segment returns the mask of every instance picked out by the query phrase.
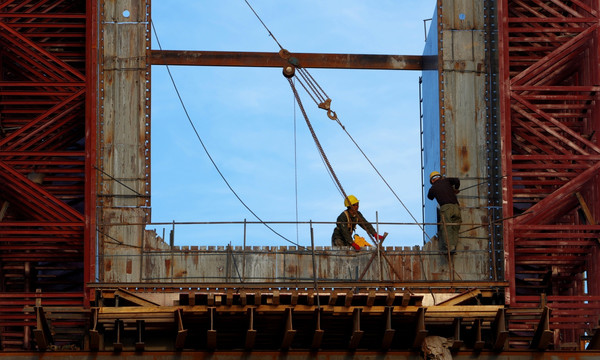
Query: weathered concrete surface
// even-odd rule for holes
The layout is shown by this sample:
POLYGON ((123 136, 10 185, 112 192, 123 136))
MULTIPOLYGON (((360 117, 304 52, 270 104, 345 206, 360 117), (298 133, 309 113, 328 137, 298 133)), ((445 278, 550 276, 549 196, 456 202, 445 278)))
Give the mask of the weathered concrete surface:
POLYGON ((183 282, 198 283, 247 282, 332 281, 456 281, 492 281, 489 266, 490 255, 487 251, 475 250, 461 250, 448 261, 448 255, 439 253, 435 241, 428 243, 428 247, 383 247, 380 253, 374 248, 358 251, 348 248, 316 247, 313 252, 311 248, 286 247, 227 247, 223 246, 209 247, 171 247, 152 231, 146 231, 144 241, 140 243, 139 227, 134 226, 130 237, 119 236, 111 241, 106 240, 99 260, 103 267, 101 282, 129 283, 134 282, 183 282))

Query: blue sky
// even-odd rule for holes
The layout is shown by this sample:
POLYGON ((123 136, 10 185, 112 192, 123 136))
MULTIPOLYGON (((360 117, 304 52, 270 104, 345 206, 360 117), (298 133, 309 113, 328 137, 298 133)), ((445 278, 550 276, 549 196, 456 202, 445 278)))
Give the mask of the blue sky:
MULTIPOLYGON (((329 175, 300 112, 295 104, 292 91, 280 68, 254 68, 169 66, 170 70, 189 116, 216 165, 238 195, 254 213, 267 222, 333 222, 344 208, 343 199, 329 175)), ((299 86, 301 99, 322 146, 346 192, 359 198, 361 211, 371 223, 413 223, 422 221, 420 140, 418 71, 308 69, 311 74, 331 99, 333 109, 349 132, 402 201, 398 200, 336 122, 330 120, 299 86)), ((432 17, 436 1, 392 0, 388 1, 344 0, 286 2, 278 0, 255 0, 249 2, 281 45, 290 52, 422 55, 425 38, 424 20, 432 17)), ((229 189, 211 162, 196 135, 178 98, 165 66, 152 66, 152 222, 220 222, 257 221, 229 189)), ((244 0, 170 1, 152 3, 153 21, 162 50, 244 51, 277 52, 279 48, 244 0)), ((243 245, 245 228, 238 224, 176 225, 175 244, 183 246, 210 246, 243 245)), ((307 224, 270 224, 285 240, 261 224, 249 224, 246 229, 246 246, 310 246, 310 230, 307 224)), ((379 233, 388 232, 386 246, 409 246, 422 244, 422 232, 418 226, 379 224, 379 233)), ((330 246, 333 224, 314 224, 314 239, 317 246, 330 246)), ((161 234, 164 226, 150 226, 161 234)), ((160 49, 153 34, 153 49, 160 49)))

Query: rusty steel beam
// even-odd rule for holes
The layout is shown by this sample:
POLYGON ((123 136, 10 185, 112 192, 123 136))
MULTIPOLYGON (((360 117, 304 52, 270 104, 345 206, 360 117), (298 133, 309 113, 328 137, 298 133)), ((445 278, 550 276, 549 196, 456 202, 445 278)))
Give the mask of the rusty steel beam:
MULTIPOLYGON (((274 360, 279 359, 283 356, 289 360, 300 360, 308 357, 318 360, 329 360, 347 357, 348 351, 319 351, 315 352, 305 351, 258 351, 246 352, 240 350, 236 351, 218 351, 214 352, 198 351, 147 351, 141 352, 127 351, 119 352, 118 359, 155 360, 166 360, 176 358, 182 360, 202 359, 223 360, 242 357, 249 360, 259 359, 274 360)), ((63 351, 39 352, 24 351, 22 352, 0 353, 0 359, 23 360, 46 359, 65 359, 80 360, 89 359, 91 355, 96 360, 110 360, 115 359, 115 354, 111 352, 63 351)), ((532 360, 540 358, 540 353, 531 351, 507 351, 500 353, 485 351, 477 352, 477 359, 484 360, 507 360, 511 359, 532 360)), ((547 351, 543 353, 543 358, 550 358, 558 360, 594 360, 600 356, 600 351, 547 351)), ((412 351, 387 351, 383 357, 404 360, 414 360, 423 358, 412 351)), ((383 355, 378 351, 370 351, 358 350, 352 353, 352 359, 371 359, 383 355)), ((473 359, 473 350, 457 351, 451 355, 453 360, 464 360, 473 359)))
MULTIPOLYGON (((203 288, 207 290, 205 291, 218 293, 228 288, 243 289, 270 289, 274 286, 272 282, 233 283, 219 282, 202 283, 184 282, 175 282, 171 283, 163 282, 158 282, 144 283, 145 282, 120 283, 106 282, 102 283, 97 282, 86 284, 90 289, 113 289, 117 288, 130 289, 141 289, 151 288, 158 292, 180 291, 181 288, 203 288)), ((473 288, 486 289, 491 289, 504 288, 509 286, 509 282, 501 281, 405 281, 399 282, 395 281, 375 282, 362 281, 364 282, 359 282, 361 289, 378 288, 382 289, 387 288, 409 288, 413 290, 418 289, 437 289, 441 291, 453 292, 457 289, 469 289, 473 288)), ((358 282, 330 281, 319 281, 319 285, 329 288, 334 288, 338 290, 345 288, 355 288, 358 282)), ((278 287, 295 289, 310 288, 314 284, 310 282, 277 282, 278 287)))
MULTIPOLYGON (((396 55, 375 55, 341 54, 297 53, 291 55, 304 68, 360 69, 395 70, 432 70, 437 69, 437 58, 432 56, 396 55)), ((225 66, 248 67, 282 67, 289 62, 277 53, 263 52, 233 52, 199 51, 151 50, 148 62, 152 65, 177 65, 200 66, 225 66)), ((294 59, 290 62, 295 63, 294 59)))

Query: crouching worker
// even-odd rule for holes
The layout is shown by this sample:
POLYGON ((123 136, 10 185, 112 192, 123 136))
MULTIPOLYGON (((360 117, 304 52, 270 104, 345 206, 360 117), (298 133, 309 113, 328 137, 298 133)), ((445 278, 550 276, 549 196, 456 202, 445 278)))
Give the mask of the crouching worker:
POLYGON ((355 243, 352 235, 358 225, 377 240, 382 240, 385 236, 378 235, 373 227, 363 216, 358 209, 359 207, 359 200, 353 195, 348 195, 344 201, 346 208, 337 218, 336 223, 332 236, 332 246, 352 246, 355 250, 359 250, 365 244, 355 243))

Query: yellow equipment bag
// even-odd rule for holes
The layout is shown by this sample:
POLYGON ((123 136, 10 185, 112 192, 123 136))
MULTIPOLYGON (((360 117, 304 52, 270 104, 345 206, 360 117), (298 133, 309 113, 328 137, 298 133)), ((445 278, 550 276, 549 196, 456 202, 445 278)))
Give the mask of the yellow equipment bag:
POLYGON ((354 249, 357 250, 357 251, 366 246, 372 246, 371 244, 366 241, 364 237, 362 237, 357 234, 354 235, 353 243, 351 244, 354 249))

